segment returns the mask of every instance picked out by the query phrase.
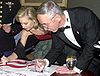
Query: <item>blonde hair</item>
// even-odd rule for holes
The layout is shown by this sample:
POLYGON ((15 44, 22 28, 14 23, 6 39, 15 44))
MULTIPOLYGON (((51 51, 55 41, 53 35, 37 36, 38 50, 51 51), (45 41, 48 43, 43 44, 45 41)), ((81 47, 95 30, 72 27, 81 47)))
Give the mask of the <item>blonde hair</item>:
POLYGON ((35 20, 36 21, 36 25, 35 23, 34 27, 36 29, 39 27, 37 18, 36 17, 37 13, 36 15, 36 11, 33 7, 29 6, 22 6, 17 13, 15 18, 16 18, 17 21, 20 22, 19 19, 20 18, 24 16, 28 16, 30 20, 35 20))

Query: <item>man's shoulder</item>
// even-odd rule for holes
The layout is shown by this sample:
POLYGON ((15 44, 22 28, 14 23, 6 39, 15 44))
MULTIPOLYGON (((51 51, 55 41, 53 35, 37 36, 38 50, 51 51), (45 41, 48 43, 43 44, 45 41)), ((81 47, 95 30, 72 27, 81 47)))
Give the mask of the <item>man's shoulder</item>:
POLYGON ((80 14, 79 13, 81 14, 82 13, 89 13, 94 12, 92 10, 86 7, 75 7, 73 8, 69 8, 66 10, 76 13, 80 14))
POLYGON ((67 10, 74 10, 85 11, 92 11, 92 10, 86 7, 75 7, 71 8, 67 8, 67 10))

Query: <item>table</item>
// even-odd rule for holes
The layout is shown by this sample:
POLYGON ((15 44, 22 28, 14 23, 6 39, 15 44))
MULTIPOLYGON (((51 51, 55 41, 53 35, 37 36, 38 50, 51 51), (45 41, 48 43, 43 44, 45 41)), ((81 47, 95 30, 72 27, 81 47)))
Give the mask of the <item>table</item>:
POLYGON ((35 72, 34 70, 34 66, 33 62, 29 61, 22 60, 18 59, 14 60, 10 62, 9 62, 5 65, 0 64, 0 76, 48 76, 52 75, 55 71, 55 69, 59 66, 53 65, 49 67, 46 67, 43 72, 35 72), (27 62, 27 63, 26 64, 26 62, 27 62))
MULTIPOLYGON (((51 65, 50 67, 45 68, 43 72, 35 72, 33 71, 34 65, 31 65, 34 63, 30 61, 29 62, 27 61, 29 64, 26 63, 26 61, 17 59, 18 60, 15 60, 11 62, 9 62, 5 65, 0 65, 0 76, 79 76, 79 74, 67 75, 66 74, 64 75, 55 73, 56 68, 60 66, 55 65, 51 65), (29 66, 30 65, 32 66, 29 66)), ((80 76, 95 76, 92 72, 88 71, 83 71, 80 76)))
POLYGON ((82 75, 76 74, 69 75, 71 74, 67 75, 69 74, 57 74, 56 72, 51 75, 52 76, 95 76, 93 72, 88 71, 84 71, 80 74, 82 75))

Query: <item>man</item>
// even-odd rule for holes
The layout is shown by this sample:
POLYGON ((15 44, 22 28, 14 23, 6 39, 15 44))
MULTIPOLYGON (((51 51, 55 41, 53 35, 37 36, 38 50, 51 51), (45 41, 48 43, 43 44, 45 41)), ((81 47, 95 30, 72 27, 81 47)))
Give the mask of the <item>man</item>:
POLYGON ((0 15, 1 13, 0 20, 1 18, 0 23, 0 27, 1 25, 0 32, 0 57, 3 57, 1 56, 5 54, 5 56, 7 56, 12 53, 10 52, 13 51, 15 47, 15 42, 14 35, 18 33, 17 31, 21 29, 17 29, 17 26, 15 25, 19 25, 15 20, 14 18, 21 5, 20 4, 19 0, 0 0, 0 12, 1 10, 0 15), (11 25, 13 29, 11 32, 9 30, 12 28, 8 27, 11 25))
MULTIPOLYGON (((98 55, 97 57, 93 54, 97 51, 100 51, 100 47, 98 42, 99 40, 99 28, 100 22, 96 15, 90 10, 86 8, 80 7, 78 7, 66 10, 63 12, 61 8, 54 2, 52 0, 48 0, 48 1, 41 4, 37 11, 37 17, 39 21, 43 26, 45 30, 52 31, 53 33, 52 48, 46 56, 45 58, 47 59, 46 62, 48 59, 50 64, 54 64, 58 57, 59 58, 63 53, 62 49, 63 50, 65 45, 69 46, 70 47, 78 52, 77 55, 78 58, 77 63, 73 70, 75 74, 76 73, 80 73, 84 70, 89 70, 95 73, 97 75, 95 76, 100 76, 99 69, 100 71, 100 60, 98 55)), ((63 57, 61 62, 64 64, 65 63, 63 57)))

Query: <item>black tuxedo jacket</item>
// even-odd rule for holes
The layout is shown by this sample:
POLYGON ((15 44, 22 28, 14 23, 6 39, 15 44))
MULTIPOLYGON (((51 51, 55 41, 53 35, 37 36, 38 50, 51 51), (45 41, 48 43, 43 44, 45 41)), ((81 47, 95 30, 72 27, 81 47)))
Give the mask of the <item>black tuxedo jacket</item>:
POLYGON ((76 67, 83 70, 87 68, 92 61, 94 57, 94 53, 96 48, 94 48, 94 44, 96 44, 99 40, 99 29, 100 23, 98 22, 100 22, 96 15, 90 10, 86 8, 82 7, 75 7, 77 8, 72 8, 67 10, 69 14, 70 19, 73 32, 75 37, 77 41, 80 45, 82 47, 78 47, 71 42, 67 39, 63 32, 57 31, 57 32, 53 34, 52 47, 48 54, 47 53, 46 57, 50 62, 52 64, 54 63, 62 52, 62 49, 63 51, 65 45, 66 45, 78 51, 82 51, 82 52, 78 59, 77 65, 76 67))

